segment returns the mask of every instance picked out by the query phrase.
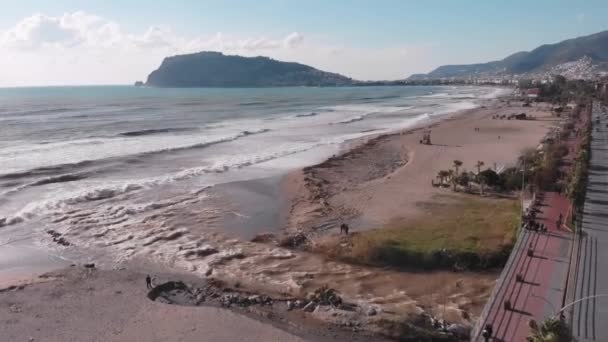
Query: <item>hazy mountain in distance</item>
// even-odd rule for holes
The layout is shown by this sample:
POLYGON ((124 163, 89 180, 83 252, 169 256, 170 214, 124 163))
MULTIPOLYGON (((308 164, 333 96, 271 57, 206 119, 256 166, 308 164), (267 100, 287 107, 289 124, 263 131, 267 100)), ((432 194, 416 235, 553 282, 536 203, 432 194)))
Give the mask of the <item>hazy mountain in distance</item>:
MULTIPOLYGON (((410 76, 409 80, 430 79, 473 76, 480 75, 517 74, 528 74, 549 71, 555 68, 560 69, 560 65, 571 62, 581 61, 581 64, 588 64, 598 69, 605 69, 608 62, 608 30, 590 35, 566 40, 553 44, 545 44, 531 51, 518 52, 498 61, 483 63, 463 65, 449 65, 441 66, 427 74, 418 74, 410 76)), ((577 67, 574 63, 571 67, 577 67)))

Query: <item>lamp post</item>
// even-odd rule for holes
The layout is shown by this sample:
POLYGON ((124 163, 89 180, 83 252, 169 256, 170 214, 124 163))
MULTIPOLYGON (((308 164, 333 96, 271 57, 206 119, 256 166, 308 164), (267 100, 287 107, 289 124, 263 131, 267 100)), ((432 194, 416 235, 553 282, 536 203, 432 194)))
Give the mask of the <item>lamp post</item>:
POLYGON ((526 162, 525 155, 523 159, 522 172, 522 178, 521 197, 521 207, 522 213, 521 211, 522 217, 525 212, 524 200, 524 196, 525 178, 525 172, 526 168, 525 166, 526 162))
POLYGON ((608 294, 598 294, 600 295, 596 295, 584 297, 565 305, 552 316, 553 320, 554 319, 566 309, 574 305, 587 300, 592 299, 604 297, 608 297, 608 294))

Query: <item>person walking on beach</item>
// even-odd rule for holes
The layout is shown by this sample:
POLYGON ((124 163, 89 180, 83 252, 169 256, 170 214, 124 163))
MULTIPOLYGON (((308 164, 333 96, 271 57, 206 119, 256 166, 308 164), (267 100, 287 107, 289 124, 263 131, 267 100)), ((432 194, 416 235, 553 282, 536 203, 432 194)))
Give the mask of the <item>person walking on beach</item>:
POLYGON ((340 227, 340 233, 344 232, 347 236, 349 233, 349 227, 346 223, 342 223, 340 227))
POLYGON ((146 279, 146 283, 147 289, 151 289, 152 287, 152 280, 149 274, 148 276, 147 274, 146 279))

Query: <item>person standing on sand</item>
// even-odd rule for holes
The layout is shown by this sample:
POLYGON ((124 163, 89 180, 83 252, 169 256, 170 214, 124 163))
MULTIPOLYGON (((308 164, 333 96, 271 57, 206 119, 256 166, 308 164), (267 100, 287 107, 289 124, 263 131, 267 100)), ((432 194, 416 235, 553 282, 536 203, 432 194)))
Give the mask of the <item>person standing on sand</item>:
POLYGON ((146 283, 147 289, 151 289, 152 288, 152 284, 150 275, 147 275, 146 278, 146 283))
POLYGON ((347 236, 349 233, 349 227, 346 223, 342 223, 340 227, 340 233, 344 232, 347 236))

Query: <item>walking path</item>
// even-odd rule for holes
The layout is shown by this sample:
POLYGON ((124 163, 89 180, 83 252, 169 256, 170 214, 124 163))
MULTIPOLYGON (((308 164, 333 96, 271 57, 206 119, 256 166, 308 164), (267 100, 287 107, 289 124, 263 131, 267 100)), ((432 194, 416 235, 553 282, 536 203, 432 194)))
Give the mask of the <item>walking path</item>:
MULTIPOLYGON (((513 250, 514 256, 503 272, 507 272, 500 288, 492 300, 488 313, 484 319, 482 327, 486 324, 492 324, 494 332, 494 341, 524 341, 529 332, 528 321, 532 319, 540 320, 556 312, 561 306, 564 282, 567 274, 571 237, 571 233, 563 228, 556 227, 556 219, 561 212, 564 217, 568 210, 569 204, 568 200, 558 193, 546 193, 540 205, 540 211, 537 221, 547 226, 547 232, 543 233, 527 230, 521 231, 517 248, 513 250), (510 301, 512 305, 512 310, 505 310, 504 301, 510 301), (517 274, 522 275, 523 281, 517 281, 517 274), (533 249, 533 256, 528 256, 528 249, 533 249)), ((473 340, 480 341, 482 337, 478 336, 473 340)))
MULTIPOLYGON (((567 225, 557 226, 557 221, 561 213, 564 222, 568 222, 571 206, 570 201, 562 194, 555 192, 549 192, 544 194, 539 206, 539 211, 536 221, 547 227, 547 232, 543 233, 521 229, 517 242, 489 301, 480 319, 480 324, 472 337, 472 341, 482 341, 481 331, 487 323, 493 326, 493 341, 525 341, 529 333, 528 322, 532 319, 540 321, 557 314, 564 303, 567 288, 572 286, 568 281, 577 277, 569 275, 577 265, 571 265, 572 250, 579 250, 578 245, 574 243, 574 235, 567 225), (511 309, 505 309, 505 301, 511 302, 511 309), (522 278, 518 282, 518 274, 522 278), (531 249, 533 254, 528 254, 531 249)), ((565 173, 572 172, 574 161, 579 152, 582 134, 572 134, 565 142, 569 149, 559 170, 565 173)), ((574 131, 582 131, 588 121, 584 118, 577 122, 574 131)), ((608 170, 608 155, 603 159, 607 161, 605 172, 608 170)), ((608 248, 605 261, 608 266, 608 248)), ((607 172, 605 185, 608 185, 608 172, 607 172)), ((608 207, 605 218, 608 222, 608 207)), ((606 195, 606 205, 608 206, 608 195, 606 195)), ((608 244, 608 234, 606 240, 608 244)))

